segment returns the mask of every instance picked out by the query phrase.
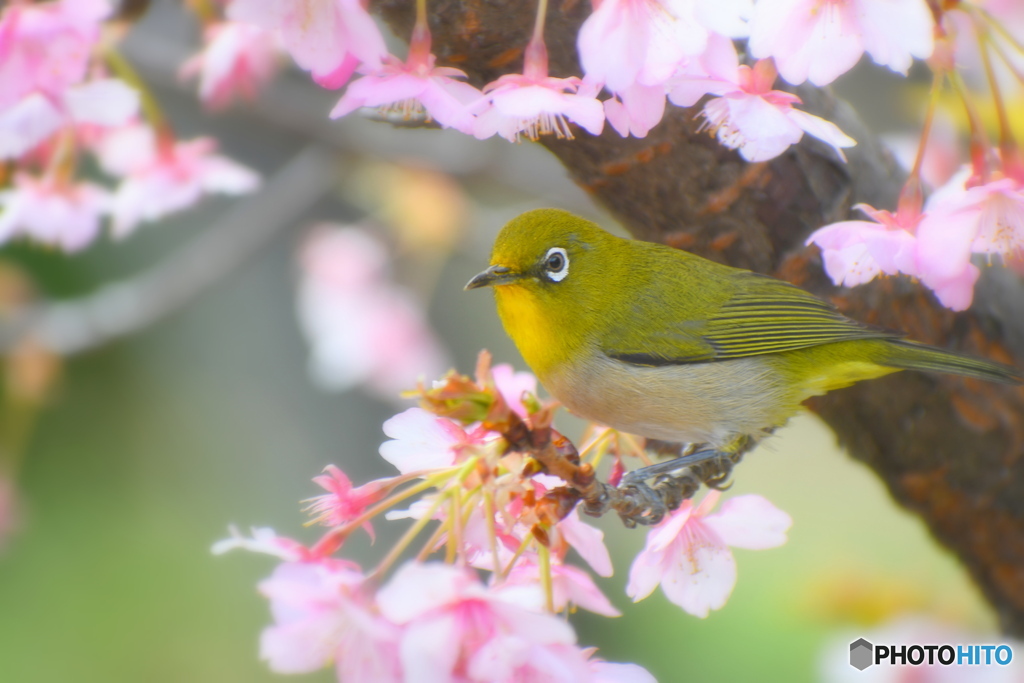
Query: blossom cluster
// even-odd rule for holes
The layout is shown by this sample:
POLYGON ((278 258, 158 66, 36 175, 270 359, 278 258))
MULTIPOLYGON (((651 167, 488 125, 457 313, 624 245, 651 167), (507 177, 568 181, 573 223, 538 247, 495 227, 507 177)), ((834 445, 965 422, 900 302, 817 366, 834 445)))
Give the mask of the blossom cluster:
POLYGON ((150 221, 193 204, 205 193, 239 194, 254 190, 259 178, 250 170, 216 153, 212 139, 178 141, 126 62, 117 54, 114 44, 117 32, 109 21, 114 9, 108 0, 60 0, 42 3, 12 2, 0 12, 0 160, 12 163, 13 175, 0 178, 0 243, 22 236, 69 251, 81 250, 96 238, 108 216, 114 236, 125 236, 145 221, 150 221), (113 188, 76 177, 84 154, 94 155, 103 171, 118 182, 113 188))
MULTIPOLYGON (((339 681, 457 680, 462 681, 562 680, 593 681, 653 681, 639 665, 602 662, 591 649, 578 646, 572 626, 558 613, 582 609, 611 618, 620 613, 590 575, 611 576, 614 568, 601 531, 580 519, 570 487, 531 457, 531 447, 576 454, 566 440, 550 428, 552 408, 535 399, 536 379, 503 364, 490 369, 488 356, 482 353, 475 380, 452 373, 431 388, 419 390, 422 407, 411 408, 386 421, 380 455, 400 473, 356 487, 339 467, 330 466, 314 481, 327 492, 308 501, 308 512, 328 530, 310 547, 260 528, 249 539, 238 534, 215 545, 215 553, 238 547, 270 554, 283 561, 259 588, 270 601, 274 622, 261 636, 261 654, 273 670, 285 673, 308 672, 334 663, 339 681), (404 535, 371 571, 339 555, 348 536, 361 530, 374 536, 373 521, 382 516, 388 520, 411 520, 404 535), (588 565, 590 572, 567 561, 570 548, 588 565)), ((736 564, 729 546, 759 550, 784 544, 791 519, 760 496, 734 496, 712 513, 720 493, 712 491, 697 506, 688 501, 652 529, 630 571, 627 594, 639 601, 661 585, 668 599, 700 618, 724 605, 736 581, 736 564)), ((621 473, 621 459, 638 453, 632 437, 597 428, 578 456, 593 464, 611 453, 621 473)))
MULTIPOLYGON (((213 104, 223 100, 223 92, 251 89, 255 72, 268 73, 244 65, 262 62, 269 45, 279 46, 324 87, 347 88, 330 115, 335 118, 369 106, 387 118, 422 119, 481 138, 500 135, 512 141, 549 134, 572 138, 574 125, 597 136, 606 122, 622 136, 644 137, 663 118, 667 105, 699 106, 704 128, 751 163, 773 159, 809 133, 832 147, 837 155, 856 143, 834 124, 799 109, 800 98, 778 85, 779 77, 789 85, 828 85, 867 56, 879 65, 905 75, 915 59, 926 60, 938 82, 946 79, 971 111, 969 87, 990 85, 1002 124, 1007 117, 998 87, 1021 89, 1024 19, 1016 4, 1002 0, 963 0, 937 6, 924 0, 734 0, 596 0, 576 40, 583 78, 549 76, 543 28, 548 3, 539 0, 535 32, 524 50, 522 73, 506 74, 479 89, 467 83, 464 71, 436 64, 426 23, 426 2, 417 2, 417 19, 405 61, 389 53, 377 27, 359 0, 230 0, 220 32, 254 30, 248 42, 236 38, 232 54, 212 42, 206 51, 202 95, 213 104)), ((961 310, 970 304, 978 271, 971 254, 1017 258, 1024 243, 1024 175, 1009 125, 1002 125, 998 150, 988 143, 978 115, 970 115, 970 167, 922 207, 920 163, 916 164, 898 213, 863 207, 872 221, 846 221, 824 228, 809 240, 822 248, 826 269, 836 283, 853 287, 881 274, 906 274, 921 280, 948 307, 961 310)), ((926 124, 917 155, 923 158, 930 127, 926 124)))

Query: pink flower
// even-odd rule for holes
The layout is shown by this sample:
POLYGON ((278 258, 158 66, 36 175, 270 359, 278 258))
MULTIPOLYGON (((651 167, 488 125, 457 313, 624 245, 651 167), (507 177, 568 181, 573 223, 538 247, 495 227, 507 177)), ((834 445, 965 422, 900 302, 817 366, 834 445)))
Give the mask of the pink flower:
POLYGON ((708 128, 715 132, 718 139, 724 146, 738 150, 745 159, 752 162, 772 159, 800 140, 805 132, 832 146, 841 159, 846 160, 841 148, 857 144, 832 123, 794 108, 801 100, 793 94, 771 89, 777 75, 770 60, 762 60, 752 68, 739 64, 735 50, 727 39, 717 38, 709 44, 708 53, 702 57, 701 67, 696 75, 687 74, 675 81, 669 94, 670 99, 681 106, 690 106, 705 93, 721 95, 707 102, 702 113, 708 128), (703 70, 706 76, 698 75, 703 70))
POLYGON ((211 25, 205 29, 205 48, 183 64, 180 73, 184 79, 199 75, 199 94, 204 103, 215 109, 222 109, 236 99, 254 99, 260 88, 272 77, 278 66, 280 54, 275 34, 252 24, 224 22, 211 25))
POLYGON ((413 388, 422 376, 439 376, 449 364, 446 353, 427 321, 421 305, 409 291, 394 284, 386 273, 389 260, 386 248, 368 232, 355 228, 337 228, 322 226, 311 232, 301 252, 303 274, 298 293, 298 312, 300 323, 311 348, 310 373, 318 384, 329 390, 341 391, 361 385, 383 399, 396 400, 400 392, 413 388))
POLYGON ((901 73, 906 73, 914 57, 927 58, 932 53, 934 20, 925 0, 759 0, 751 23, 749 47, 752 55, 758 58, 774 57, 780 74, 789 83, 796 85, 808 80, 818 86, 827 84, 853 67, 865 51, 879 64, 901 73))
POLYGON ((1016 180, 1005 178, 964 190, 965 172, 961 172, 929 198, 925 206, 926 211, 918 230, 918 275, 923 283, 934 291, 942 304, 954 310, 965 310, 972 302, 974 285, 979 275, 978 268, 969 262, 972 253, 999 254, 1007 258, 1019 254, 1024 248, 1024 192, 1016 180))
POLYGON ((346 83, 360 62, 374 69, 379 68, 383 57, 387 52, 382 35, 360 0, 232 0, 227 12, 228 18, 234 21, 253 23, 266 29, 279 31, 283 45, 302 69, 310 71, 316 83, 328 88, 338 88, 346 83))
POLYGON ((383 432, 393 440, 384 442, 380 447, 380 455, 404 474, 453 466, 456 462, 458 448, 469 441, 467 434, 460 426, 451 420, 434 415, 421 408, 415 407, 398 414, 383 423, 383 432))
MULTIPOLYGON (((328 465, 325 469, 325 473, 312 479, 329 493, 307 500, 310 504, 307 509, 317 522, 333 527, 341 526, 358 517, 370 506, 381 500, 388 490, 391 479, 378 479, 358 487, 353 487, 351 481, 344 472, 334 465, 328 465)), ((373 530, 368 520, 363 526, 373 539, 373 530)))
POLYGON ((814 232, 807 240, 806 244, 816 244, 821 248, 825 270, 836 285, 853 286, 864 284, 880 274, 892 275, 903 273, 913 276, 917 274, 915 229, 919 218, 910 218, 874 208, 865 204, 859 204, 854 207, 869 216, 873 221, 843 221, 826 226, 814 232))
POLYGON ((379 107, 387 113, 399 114, 403 119, 418 119, 435 120, 444 128, 453 128, 467 134, 472 133, 474 122, 469 105, 480 101, 483 93, 468 84, 454 79, 467 77, 460 69, 435 66, 436 57, 430 53, 430 33, 424 28, 417 28, 413 34, 407 61, 403 63, 393 56, 386 56, 382 67, 370 71, 363 77, 350 85, 344 95, 331 112, 330 118, 341 117, 361 107, 379 107))
POLYGON ((492 368, 492 374, 496 387, 510 408, 521 417, 526 417, 528 412, 522 401, 524 394, 537 395, 537 381, 534 375, 528 372, 516 372, 512 365, 506 363, 497 365, 492 368))
POLYGON ((603 539, 605 535, 603 531, 582 521, 577 507, 555 526, 556 536, 562 539, 576 551, 591 567, 599 576, 610 577, 614 573, 611 558, 603 539))
POLYGON ((19 172, 14 179, 14 187, 0 192, 0 244, 21 235, 69 251, 78 251, 93 241, 99 233, 103 215, 109 207, 110 195, 105 189, 90 183, 73 184, 49 178, 36 178, 19 172))
POLYGON ((260 654, 277 673, 308 673, 335 662, 340 681, 402 681, 397 657, 399 628, 375 614, 371 590, 365 585, 366 578, 352 564, 334 560, 323 560, 319 562, 287 562, 277 567, 272 576, 259 585, 260 592, 269 599, 275 623, 261 633, 260 654))
POLYGON ((0 110, 0 159, 20 157, 66 126, 90 124, 105 127, 119 126, 128 123, 137 112, 139 105, 138 93, 122 81, 115 79, 100 79, 72 86, 58 94, 50 95, 37 92, 28 95, 10 107, 0 110))
POLYGON ((586 661, 575 647, 575 635, 568 624, 554 615, 531 611, 482 585, 472 572, 448 565, 409 563, 400 568, 378 594, 379 610, 385 618, 403 627, 399 649, 399 657, 408 681, 462 680, 480 681, 530 680, 543 670, 551 680, 585 680, 587 668, 586 661))
POLYGON ((623 137, 633 136, 642 139, 663 118, 666 97, 664 85, 648 86, 637 83, 603 102, 608 123, 623 137))
MULTIPOLYGON (((576 567, 558 562, 551 562, 551 575, 554 610, 561 612, 574 605, 600 615, 611 617, 621 616, 620 612, 616 609, 596 585, 588 573, 576 567)), ((539 598, 542 594, 540 569, 534 559, 524 557, 517 562, 504 582, 497 585, 494 590, 523 605, 527 605, 530 598, 539 598), (529 587, 529 593, 524 596, 519 591, 524 587, 529 587)), ((536 611, 543 611, 543 603, 529 606, 536 611)))
POLYGON ((718 513, 708 514, 721 495, 716 491, 710 491, 696 508, 691 501, 685 501, 682 506, 649 532, 645 548, 636 558, 631 568, 627 593, 635 601, 645 598, 660 584, 669 600, 695 616, 706 617, 710 610, 723 607, 735 584, 737 568, 729 546, 751 549, 763 549, 780 546, 786 542, 786 533, 792 522, 791 518, 762 497, 753 494, 729 499, 718 513))
POLYGON ((289 562, 296 562, 317 558, 312 552, 300 543, 291 539, 279 536, 270 528, 252 528, 252 538, 245 538, 234 526, 228 528, 232 537, 216 542, 211 549, 212 554, 219 555, 237 549, 241 549, 273 556, 289 562))
POLYGON ((474 135, 480 140, 498 134, 510 141, 518 141, 522 133, 532 140, 537 140, 541 135, 554 134, 558 137, 573 139, 568 121, 576 123, 593 135, 600 135, 604 122, 604 107, 596 98, 597 88, 593 87, 581 93, 580 88, 583 82, 575 77, 565 79, 549 77, 547 69, 547 54, 543 42, 535 38, 527 47, 523 74, 507 74, 484 87, 490 104, 477 117, 474 135))
POLYGON ((580 28, 578 46, 582 66, 587 78, 603 84, 613 92, 622 93, 635 84, 654 86, 663 84, 686 58, 698 55, 704 50, 708 37, 708 30, 696 20, 694 0, 602 0, 580 28))
POLYGON ((102 141, 98 152, 102 165, 111 174, 125 177, 115 192, 112 209, 113 223, 112 230, 115 237, 123 237, 131 233, 140 222, 152 221, 195 204, 204 193, 217 193, 235 195, 254 191, 259 186, 259 178, 253 171, 223 156, 214 154, 216 143, 207 137, 185 142, 176 142, 167 138, 158 138, 152 129, 141 125, 133 125, 113 132, 102 141))
POLYGON ((5 9, 0 17, 0 111, 6 110, 28 95, 37 93, 50 97, 59 97, 66 90, 84 79, 92 50, 99 37, 100 23, 110 14, 111 6, 104 0, 61 0, 63 1, 35 4, 16 4, 5 9))

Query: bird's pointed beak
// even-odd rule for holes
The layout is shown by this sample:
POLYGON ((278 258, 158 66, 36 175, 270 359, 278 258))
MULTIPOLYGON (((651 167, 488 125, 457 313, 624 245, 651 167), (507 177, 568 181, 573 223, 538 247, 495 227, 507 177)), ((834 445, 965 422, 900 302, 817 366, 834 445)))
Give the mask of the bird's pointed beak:
POLYGON ((493 265, 475 276, 465 285, 464 289, 469 290, 484 287, 508 284, 517 281, 523 277, 521 273, 514 272, 506 266, 493 265))

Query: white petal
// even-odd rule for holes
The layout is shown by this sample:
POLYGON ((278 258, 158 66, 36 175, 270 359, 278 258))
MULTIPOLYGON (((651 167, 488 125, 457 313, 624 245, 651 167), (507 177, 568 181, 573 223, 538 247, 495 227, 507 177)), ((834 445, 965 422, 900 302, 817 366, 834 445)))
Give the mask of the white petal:
POLYGON ((724 503, 719 511, 708 516, 703 520, 704 524, 714 530, 724 542, 731 546, 755 550, 775 547, 785 544, 787 540, 786 532, 792 526, 792 518, 759 495, 745 495, 729 499, 724 503))

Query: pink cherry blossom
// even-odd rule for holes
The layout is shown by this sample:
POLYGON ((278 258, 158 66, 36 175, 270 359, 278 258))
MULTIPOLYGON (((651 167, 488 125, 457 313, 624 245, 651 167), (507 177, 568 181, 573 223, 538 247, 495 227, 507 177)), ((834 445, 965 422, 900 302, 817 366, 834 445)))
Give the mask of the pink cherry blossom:
POLYGON ((954 310, 965 310, 972 302, 974 285, 980 273, 970 261, 971 253, 999 254, 1007 258, 1019 254, 1024 247, 1024 193, 1019 182, 1008 177, 968 189, 964 188, 967 171, 959 174, 930 198, 925 206, 926 211, 918 230, 918 275, 923 283, 934 291, 942 304, 954 310))
POLYGON ((260 640, 260 654, 277 673, 308 673, 335 662, 339 681, 379 681, 383 683, 402 680, 397 659, 399 628, 375 614, 371 592, 362 573, 350 563, 332 560, 323 560, 318 562, 287 562, 278 566, 271 577, 260 583, 259 591, 269 599, 275 623, 264 631, 260 640))
POLYGON ((273 556, 288 562, 294 562, 315 559, 315 555, 308 549, 300 543, 290 538, 278 536, 270 527, 255 528, 251 530, 252 536, 248 538, 242 535, 233 525, 229 530, 231 536, 215 543, 212 547, 213 554, 218 555, 237 549, 241 549, 273 556))
POLYGON ((647 86, 637 83, 604 101, 605 114, 608 122, 623 137, 633 136, 642 139, 660 121, 664 114, 666 100, 665 85, 647 86))
POLYGON ((185 142, 176 142, 167 137, 159 137, 150 127, 133 125, 114 131, 102 141, 98 151, 102 166, 111 174, 124 177, 114 195, 112 210, 113 222, 112 231, 115 238, 129 235, 142 221, 152 221, 195 204, 204 194, 213 193, 235 195, 253 192, 259 185, 258 174, 224 156, 214 154, 217 144, 210 138, 201 138, 185 142))
POLYGON ((791 518, 762 497, 755 495, 740 496, 728 500, 717 513, 709 514, 720 496, 717 491, 710 491, 698 507, 686 500, 682 506, 649 532, 644 550, 637 556, 631 568, 627 593, 635 601, 645 598, 660 584, 669 600, 695 616, 706 617, 710 611, 724 606, 736 582, 736 565, 729 546, 751 549, 763 549, 780 546, 786 542, 786 532, 792 524, 791 518))
POLYGON ((577 552, 591 567, 599 576, 610 577, 614 572, 610 554, 604 542, 604 532, 596 527, 585 523, 580 519, 578 506, 554 527, 555 538, 563 540, 577 552))
MULTIPOLYGON (((378 479, 354 488, 350 479, 341 469, 333 465, 328 465, 325 469, 325 474, 314 477, 313 481, 325 489, 329 493, 309 499, 310 506, 306 509, 317 521, 327 526, 340 526, 360 516, 368 507, 381 500, 388 490, 392 479, 378 479)), ((368 521, 363 526, 373 538, 373 529, 368 521)))
POLYGON ((139 97, 137 92, 119 79, 100 79, 72 86, 57 94, 50 95, 37 92, 28 95, 10 107, 0 110, 0 158, 17 158, 30 151, 65 126, 88 125, 111 127, 127 124, 139 109, 139 97))
POLYGON ((434 415, 419 407, 409 409, 383 422, 383 432, 393 440, 384 442, 380 447, 380 455, 404 474, 453 466, 456 462, 457 448, 470 440, 465 431, 454 421, 434 415))
POLYGON ((367 231, 356 228, 341 228, 324 225, 313 230, 304 245, 300 255, 303 271, 298 293, 298 313, 301 326, 311 347, 310 374, 323 389, 342 391, 361 385, 381 398, 393 401, 398 399, 400 392, 412 389, 423 376, 440 376, 449 364, 446 352, 427 322, 422 306, 409 291, 393 283, 387 273, 389 257, 385 246, 367 231))
POLYGON ((316 82, 325 87, 338 88, 345 84, 358 64, 363 63, 374 69, 378 69, 387 50, 380 31, 360 0, 231 0, 227 13, 228 18, 234 21, 253 23, 266 29, 279 31, 283 45, 300 67, 310 72, 316 82))
POLYGON ((251 24, 224 22, 208 26, 205 30, 205 45, 202 51, 183 63, 180 73, 183 78, 199 77, 199 94, 204 103, 215 109, 223 109, 236 99, 254 99, 259 90, 274 74, 278 66, 281 54, 275 33, 251 24))
POLYGON ((534 666, 547 666, 552 680, 579 680, 579 669, 587 670, 575 659, 575 635, 568 624, 554 615, 532 611, 481 584, 472 572, 448 565, 409 563, 400 568, 378 594, 379 610, 385 618, 403 627, 399 649, 402 667, 409 681, 451 680, 460 677, 468 681, 526 680, 534 666), (567 645, 569 650, 554 649, 567 645), (572 676, 556 675, 564 671, 572 676))
POLYGON ((856 145, 855 141, 830 122, 794 108, 801 100, 793 94, 771 89, 777 75, 770 60, 762 60, 752 68, 740 64, 730 41, 719 38, 710 42, 707 54, 703 56, 699 71, 675 78, 669 98, 681 106, 690 106, 705 93, 721 95, 707 102, 702 113, 708 127, 726 147, 737 149, 744 158, 752 162, 772 159, 800 140, 805 132, 832 146, 841 159, 846 160, 841 148, 856 145))
POLYGON ((59 97, 67 89, 84 79, 92 50, 99 37, 100 22, 110 14, 112 6, 105 0, 60 0, 62 1, 34 4, 17 4, 7 7, 0 16, 0 113, 28 95, 35 93, 51 97, 59 97))
POLYGON ((471 133, 475 122, 469 106, 481 101, 482 93, 471 85, 455 79, 466 78, 465 72, 455 68, 435 66, 436 58, 430 51, 430 38, 427 29, 418 27, 414 32, 407 61, 403 62, 392 56, 386 56, 382 67, 370 71, 349 86, 345 94, 330 113, 331 118, 341 117, 361 107, 376 107, 388 114, 394 113, 405 119, 417 119, 436 120, 442 127, 453 128, 467 134, 471 133))
POLYGON ((796 85, 808 80, 817 85, 826 85, 853 67, 866 51, 876 63, 905 74, 915 58, 927 58, 932 53, 934 20, 925 0, 758 0, 750 28, 749 46, 752 56, 759 58, 774 57, 780 74, 789 83, 796 85))
POLYGON ((36 178, 20 172, 15 176, 13 187, 0 192, 0 243, 22 236, 69 251, 77 251, 91 243, 99 233, 103 216, 109 208, 110 195, 104 188, 90 183, 75 184, 50 178, 36 178))
POLYGON ((528 411, 522 401, 523 394, 537 395, 537 381, 534 375, 528 372, 516 372, 511 364, 498 364, 492 368, 492 374, 496 387, 510 408, 521 417, 526 417, 528 411))
MULTIPOLYGON (((576 567, 558 562, 553 562, 550 566, 554 609, 559 612, 569 609, 573 605, 604 616, 615 617, 622 615, 596 585, 588 573, 576 567)), ((496 586, 495 590, 525 606, 531 597, 536 599, 542 596, 540 570, 535 559, 524 557, 517 562, 505 581, 496 586), (518 590, 525 586, 531 589, 527 595, 521 595, 518 590)), ((537 611, 543 610, 543 602, 530 606, 537 611)))
POLYGON ((911 219, 904 215, 895 215, 883 210, 877 210, 865 203, 854 206, 873 220, 869 221, 859 220, 843 221, 826 226, 814 232, 807 240, 807 244, 817 244, 822 250, 822 257, 826 271, 836 285, 853 286, 864 284, 880 274, 893 275, 901 273, 913 276, 917 274, 915 233, 919 216, 911 219))
POLYGON ((597 88, 593 86, 580 90, 584 82, 577 78, 554 78, 548 76, 547 55, 543 42, 536 38, 527 46, 523 74, 506 74, 483 88, 489 103, 477 116, 474 132, 475 138, 484 139, 497 134, 511 141, 518 141, 523 134, 531 140, 537 140, 541 135, 554 134, 558 137, 573 139, 569 121, 576 123, 593 135, 600 135, 604 124, 604 107, 596 98, 597 88))
POLYGON ((611 91, 621 93, 637 83, 650 86, 662 85, 686 58, 698 55, 705 49, 709 31, 695 18, 695 0, 602 0, 580 28, 578 46, 582 66, 587 78, 603 84, 611 91))

